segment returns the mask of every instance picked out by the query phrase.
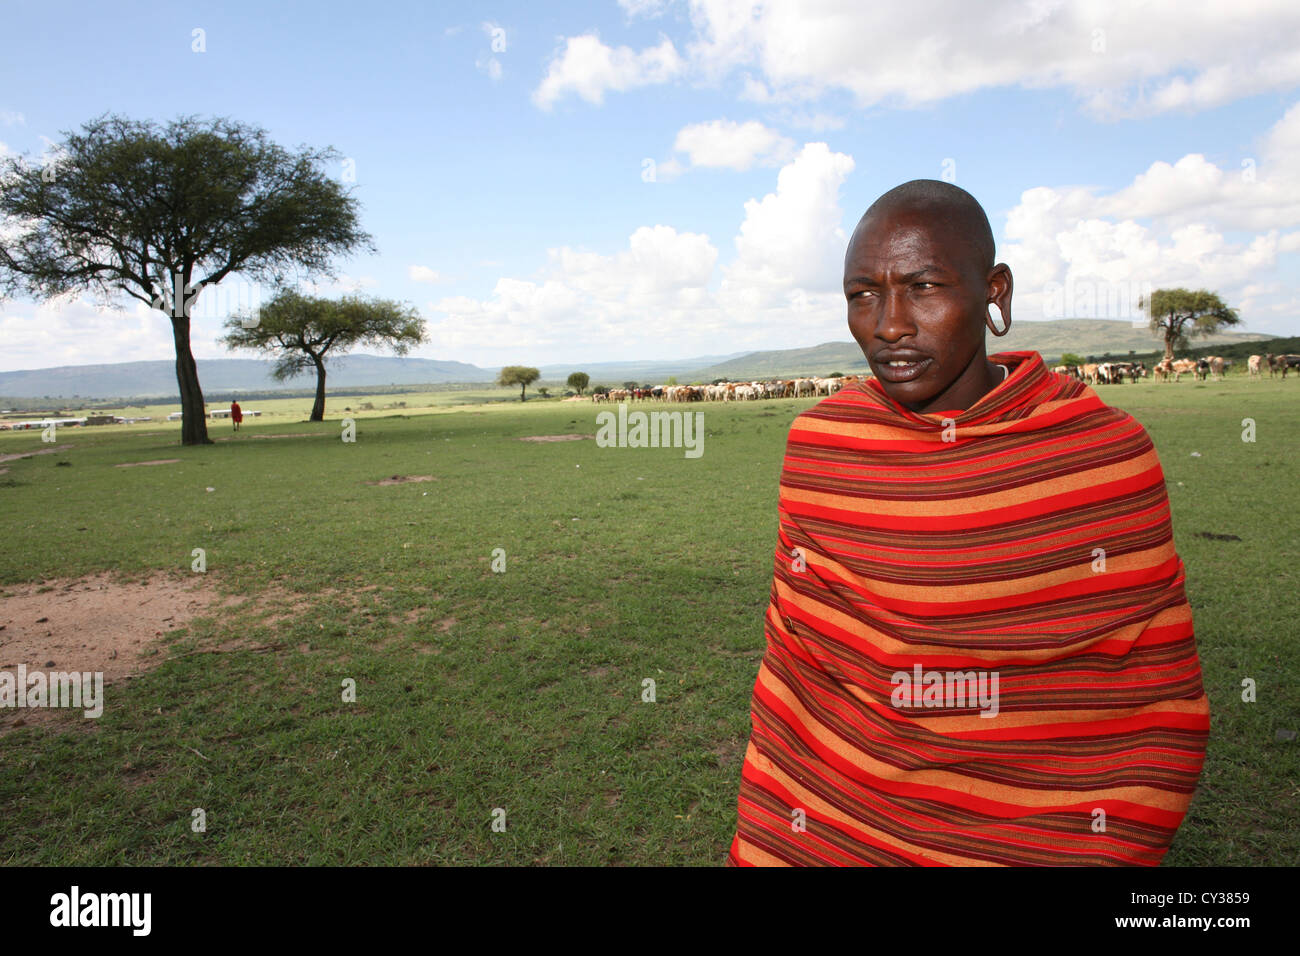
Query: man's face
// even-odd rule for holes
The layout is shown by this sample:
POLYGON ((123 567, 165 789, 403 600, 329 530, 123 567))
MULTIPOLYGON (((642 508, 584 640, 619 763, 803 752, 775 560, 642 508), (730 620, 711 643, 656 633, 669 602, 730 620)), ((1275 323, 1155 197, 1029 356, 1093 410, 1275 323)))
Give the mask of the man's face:
POLYGON ((1004 265, 987 272, 971 242, 956 229, 921 210, 902 208, 876 213, 858 227, 846 256, 844 281, 849 327, 886 394, 900 404, 919 413, 969 408, 993 386, 984 349, 984 331, 989 299, 1005 300, 1009 311, 1010 273, 1004 265))

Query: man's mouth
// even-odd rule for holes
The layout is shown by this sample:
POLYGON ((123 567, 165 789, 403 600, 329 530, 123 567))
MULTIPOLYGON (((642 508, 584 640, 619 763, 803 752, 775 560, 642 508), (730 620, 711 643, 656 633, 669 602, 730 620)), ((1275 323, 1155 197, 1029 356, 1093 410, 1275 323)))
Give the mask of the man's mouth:
POLYGON ((882 361, 877 359, 876 370, 880 378, 891 383, 900 383, 912 380, 921 375, 929 366, 932 360, 928 358, 916 358, 914 359, 893 359, 882 361))

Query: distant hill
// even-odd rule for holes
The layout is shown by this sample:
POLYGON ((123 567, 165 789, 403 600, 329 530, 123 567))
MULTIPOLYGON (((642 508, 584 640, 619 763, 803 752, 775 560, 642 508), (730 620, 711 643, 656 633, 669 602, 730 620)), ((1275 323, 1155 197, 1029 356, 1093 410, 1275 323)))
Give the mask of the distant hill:
MULTIPOLYGON (((620 385, 624 382, 659 383, 674 375, 681 383, 726 378, 737 380, 862 371, 868 366, 854 342, 828 342, 814 347, 694 357, 671 361, 577 362, 540 366, 541 384, 562 385, 572 371, 584 371, 594 384, 620 385)), ((173 360, 164 360, 0 372, 0 395, 11 399, 72 398, 92 399, 165 398, 178 395, 173 360)), ((1142 355, 1163 346, 1149 331, 1122 320, 1070 319, 1015 323, 1006 339, 989 338, 990 350, 1036 350, 1053 361, 1065 350, 1099 358, 1106 353, 1127 358, 1130 349, 1142 355)), ((494 383, 499 370, 452 361, 357 354, 342 357, 329 365, 328 385, 335 389, 377 387, 494 383)), ((316 379, 310 372, 279 384, 270 377, 271 362, 254 359, 198 359, 198 375, 206 395, 312 389, 316 379)), ((1260 333, 1229 333, 1193 342, 1197 346, 1231 345, 1275 338, 1260 333)))
POLYGON ((701 356, 676 360, 576 363, 544 365, 539 367, 543 381, 555 381, 564 382, 572 372, 581 371, 589 375, 592 384, 620 385, 626 381, 636 381, 640 383, 657 383, 670 376, 680 376, 700 367, 725 362, 749 354, 745 352, 737 352, 724 355, 701 356))
MULTIPOLYGON (((96 398, 173 396, 178 394, 174 361, 166 360, 112 364, 60 367, 0 373, 0 395, 29 398, 42 396, 96 398)), ((355 354, 328 365, 328 384, 333 387, 491 381, 497 373, 461 362, 355 354)), ((205 392, 218 392, 315 387, 315 373, 304 374, 279 384, 270 377, 271 361, 243 359, 198 359, 197 364, 199 379, 205 392)))
MULTIPOLYGON (((1130 350, 1141 354, 1163 347, 1163 341, 1152 335, 1145 327, 1135 328, 1130 321, 1099 319, 1063 319, 1059 320, 1013 322, 1011 331, 1003 338, 987 337, 989 351, 1039 351, 1048 361, 1054 361, 1064 352, 1100 357, 1108 352, 1113 356, 1127 357, 1130 350)), ((750 380, 810 374, 824 375, 837 370, 847 374, 868 370, 867 362, 855 342, 830 342, 809 348, 755 352, 729 361, 698 369, 677 377, 682 381, 711 381, 715 379, 750 380)), ((1266 340, 1276 337, 1261 333, 1226 333, 1193 341, 1196 346, 1215 346, 1266 340)))
MULTIPOLYGON (((56 367, 0 373, 0 396, 11 398, 148 398, 178 396, 173 360, 56 367)), ((351 353, 327 364, 329 387, 335 389, 364 387, 453 384, 488 384, 495 381, 500 368, 484 368, 460 362, 351 353)), ((204 394, 315 389, 315 373, 306 373, 280 383, 270 377, 272 362, 256 359, 199 359, 196 364, 204 394)), ((654 381, 745 354, 733 353, 726 355, 706 355, 672 361, 647 361, 557 364, 538 367, 544 382, 564 382, 570 373, 581 370, 590 374, 592 383, 620 384, 627 380, 654 381)))

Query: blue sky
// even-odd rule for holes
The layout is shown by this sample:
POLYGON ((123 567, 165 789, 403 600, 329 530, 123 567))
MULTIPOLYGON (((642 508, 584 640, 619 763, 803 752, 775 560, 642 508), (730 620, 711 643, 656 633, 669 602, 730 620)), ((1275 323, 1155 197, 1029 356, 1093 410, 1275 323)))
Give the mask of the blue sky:
MULTIPOLYGON (((1300 174, 1294 150, 1300 147, 1300 11, 1295 3, 1083 3, 915 0, 906 23, 880 5, 857 2, 615 1, 577 4, 262 3, 73 5, 52 32, 49 13, 33 5, 10 5, 0 49, 0 151, 38 158, 67 131, 106 111, 161 121, 183 114, 223 115, 263 127, 282 145, 334 146, 352 164, 363 223, 379 253, 338 262, 338 277, 314 287, 324 295, 353 290, 412 302, 427 317, 432 341, 415 354, 489 365, 680 357, 848 340, 838 279, 846 235, 878 194, 909 178, 950 178, 981 200, 1016 279, 1015 321, 1085 314, 1136 320, 1136 291, 1171 284, 1213 287, 1240 309, 1248 330, 1300 335, 1300 174)), ((173 357, 166 319, 124 298, 115 312, 88 301, 0 304, 0 370, 173 357)), ((215 341, 225 309, 263 292, 234 282, 200 296, 193 347, 200 358, 228 355, 215 341)))

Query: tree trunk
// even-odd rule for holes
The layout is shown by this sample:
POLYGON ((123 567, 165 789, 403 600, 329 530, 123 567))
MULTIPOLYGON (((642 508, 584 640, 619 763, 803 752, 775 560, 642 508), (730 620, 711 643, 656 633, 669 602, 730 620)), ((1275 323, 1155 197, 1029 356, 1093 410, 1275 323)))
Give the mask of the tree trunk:
POLYGON ((317 384, 315 401, 309 421, 323 421, 325 406, 326 371, 322 359, 315 355, 311 355, 317 370, 317 384))
POLYGON ((196 445, 212 443, 207 434, 206 425, 206 413, 195 361, 190 348, 190 321, 187 315, 172 318, 176 357, 176 369, 182 407, 182 445, 196 445))
POLYGON ((521 402, 525 402, 525 396, 526 384, 521 384, 521 402))
POLYGON ((1174 355, 1174 351, 1173 347, 1175 338, 1174 323, 1174 315, 1171 311, 1166 329, 1165 342, 1165 361, 1172 362, 1174 355))

